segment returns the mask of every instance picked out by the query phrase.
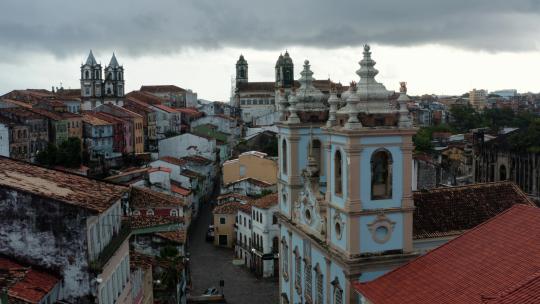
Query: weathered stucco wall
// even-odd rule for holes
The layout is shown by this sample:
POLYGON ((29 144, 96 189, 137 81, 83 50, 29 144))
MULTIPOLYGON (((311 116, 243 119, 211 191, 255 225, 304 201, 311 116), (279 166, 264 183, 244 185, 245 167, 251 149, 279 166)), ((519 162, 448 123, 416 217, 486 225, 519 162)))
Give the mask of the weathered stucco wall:
POLYGON ((88 263, 87 255, 86 219, 90 214, 83 209, 59 202, 6 188, 0 188, 0 235, 0 254, 4 254, 26 262, 38 265, 59 272, 64 278, 63 292, 67 299, 79 303, 87 303, 87 299, 80 298, 90 294, 90 279, 87 270, 88 263))

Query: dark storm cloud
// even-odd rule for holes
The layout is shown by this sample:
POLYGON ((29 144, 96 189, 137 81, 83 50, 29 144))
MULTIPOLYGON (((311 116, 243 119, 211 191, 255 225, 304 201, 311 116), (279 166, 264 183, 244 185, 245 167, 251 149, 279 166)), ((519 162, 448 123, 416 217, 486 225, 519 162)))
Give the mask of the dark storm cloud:
POLYGON ((49 52, 61 57, 70 54, 78 54, 89 49, 112 49, 135 55, 176 52, 188 47, 217 48, 228 46, 274 49, 295 45, 329 48, 360 45, 366 42, 403 46, 430 43, 442 44, 462 48, 492 51, 521 50, 533 50, 539 47, 540 9, 538 1, 503 0, 374 0, 370 1, 352 0, 288 0, 284 1, 222 0, 111 0, 107 1, 49 0, 1 0, 0 5, 0 53, 25 51, 40 52, 49 52))

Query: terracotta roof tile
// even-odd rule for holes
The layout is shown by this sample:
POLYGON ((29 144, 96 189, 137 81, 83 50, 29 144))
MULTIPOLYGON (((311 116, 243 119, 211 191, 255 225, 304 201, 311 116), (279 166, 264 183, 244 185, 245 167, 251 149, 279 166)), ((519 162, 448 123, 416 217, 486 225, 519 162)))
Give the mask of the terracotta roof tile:
POLYGON ((267 209, 272 207, 273 206, 277 205, 278 201, 278 195, 277 193, 273 193, 262 197, 257 199, 252 202, 253 206, 262 209, 267 209))
POLYGON ((191 170, 187 169, 183 169, 180 174, 187 177, 192 178, 198 178, 196 179, 204 178, 205 176, 201 174, 191 170))
POLYGON ((236 202, 228 202, 221 205, 215 207, 213 211, 213 214, 236 214, 240 207, 241 207, 242 203, 236 202))
POLYGON ((184 223, 184 218, 175 216, 162 216, 156 215, 152 216, 141 215, 137 216, 130 216, 129 218, 131 225, 132 229, 137 229, 153 227, 159 226, 176 224, 180 224, 184 223))
POLYGON ((174 208, 186 205, 182 198, 159 192, 146 188, 133 186, 131 188, 130 203, 130 207, 136 209, 161 208, 166 207, 170 207, 174 208))
POLYGON ((518 204, 479 226, 466 232, 453 240, 386 274, 371 282, 354 284, 355 288, 373 304, 397 303, 408 304, 438 303, 467 304, 482 303, 486 296, 496 295, 521 282, 526 290, 517 290, 518 301, 513 303, 537 303, 539 296, 538 282, 522 283, 539 273, 540 266, 540 208, 518 204))
POLYGON ((93 113, 83 113, 82 118, 83 122, 92 125, 101 126, 110 125, 112 124, 91 114, 93 113))
POLYGON ((6 278, 7 276, 16 277, 6 287, 8 288, 7 292, 9 297, 17 300, 22 300, 27 303, 38 303, 60 282, 60 278, 51 274, 50 273, 34 269, 31 267, 26 267, 8 258, 0 257, 0 287, 3 287, 3 276, 7 273, 6 278))
POLYGON ((140 91, 142 91, 154 93, 163 93, 174 92, 179 93, 186 92, 186 90, 177 86, 173 85, 145 85, 141 86, 140 91))
POLYGON ((226 186, 232 185, 238 183, 246 181, 247 182, 257 186, 265 188, 268 187, 274 186, 276 184, 271 184, 264 181, 249 177, 245 178, 244 178, 228 183, 226 186))
POLYGON ((496 182, 492 183, 473 184, 464 186, 432 189, 413 193, 415 208, 413 219, 413 231, 415 239, 439 237, 455 235, 472 228, 504 211, 516 204, 534 205, 516 185, 510 182, 496 182))
POLYGON ((186 156, 181 158, 181 160, 183 160, 187 162, 197 163, 198 164, 207 165, 212 163, 212 160, 209 159, 202 156, 196 155, 192 155, 194 156, 186 156))
POLYGON ((540 303, 540 271, 535 274, 521 282, 502 292, 495 296, 482 296, 483 303, 488 304, 513 304, 517 303, 524 304, 531 304, 540 303))
POLYGON ((182 196, 187 196, 191 194, 191 189, 188 189, 181 186, 182 185, 176 182, 172 181, 171 182, 171 191, 178 194, 182 196))
POLYGON ((0 157, 0 187, 6 187, 34 194, 40 196, 47 197, 90 210, 101 212, 105 211, 110 207, 125 194, 130 190, 127 187, 92 179, 82 176, 62 171, 48 169, 20 161, 16 161, 5 157, 0 157))
POLYGON ((178 230, 163 232, 158 232, 154 234, 156 235, 167 240, 180 244, 185 244, 186 238, 186 231, 183 229, 178 229, 178 230))
POLYGON ((165 157, 160 157, 159 159, 165 162, 172 164, 182 166, 180 165, 184 165, 188 162, 182 159, 169 156, 163 156, 165 157))

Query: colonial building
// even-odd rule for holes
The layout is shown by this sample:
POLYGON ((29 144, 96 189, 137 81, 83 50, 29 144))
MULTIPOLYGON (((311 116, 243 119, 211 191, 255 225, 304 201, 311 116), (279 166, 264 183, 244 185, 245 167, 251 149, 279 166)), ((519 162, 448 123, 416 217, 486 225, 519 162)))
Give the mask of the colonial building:
POLYGON ((540 153, 531 151, 529 146, 525 147, 519 147, 517 143, 520 140, 513 140, 513 137, 518 137, 527 132, 527 129, 522 129, 503 134, 499 134, 495 139, 481 131, 475 132, 473 136, 473 174, 475 182, 488 182, 509 180, 519 185, 521 189, 537 201, 540 201, 540 166, 540 153))
POLYGON ((278 169, 276 160, 268 157, 265 153, 254 151, 241 153, 238 158, 226 161, 222 166, 223 178, 223 184, 225 185, 247 178, 252 178, 272 184, 276 184, 277 180, 277 173, 278 169))
MULTIPOLYGON (((264 82, 250 82, 248 76, 248 62, 241 54, 236 64, 236 76, 232 93, 231 102, 237 110, 230 115, 241 117, 243 121, 250 124, 261 119, 267 124, 273 124, 277 119, 278 104, 276 104, 276 92, 283 91, 287 97, 294 88, 300 88, 300 83, 294 80, 294 64, 292 58, 286 50, 285 54, 280 54, 276 62, 275 69, 275 77, 274 81, 264 82)), ((330 87, 334 86, 340 95, 342 88, 341 84, 336 84, 329 80, 317 80, 313 81, 313 85, 327 95, 330 91, 330 87)))
POLYGON ((85 63, 86 64, 81 65, 81 76, 80 80, 81 86, 82 110, 90 110, 104 103, 112 103, 116 105, 123 105, 123 100, 125 87, 124 72, 123 66, 119 65, 114 52, 108 66, 106 66, 103 72, 101 64, 98 64, 91 50, 85 63))

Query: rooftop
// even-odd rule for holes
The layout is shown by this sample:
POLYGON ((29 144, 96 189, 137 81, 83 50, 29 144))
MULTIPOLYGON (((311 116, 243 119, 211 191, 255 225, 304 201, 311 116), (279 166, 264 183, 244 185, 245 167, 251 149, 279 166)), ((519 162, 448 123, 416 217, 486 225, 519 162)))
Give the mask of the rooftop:
POLYGON ((186 156, 181 158, 181 160, 188 162, 195 163, 203 165, 207 165, 212 163, 213 162, 209 159, 202 156, 196 155, 192 155, 190 156, 186 156))
POLYGON ((49 198, 97 212, 103 212, 109 208, 129 190, 127 187, 117 185, 92 179, 82 176, 57 170, 48 169, 35 165, 21 161, 17 161, 4 157, 0 157, 0 187, 4 187, 26 192, 39 196, 49 198))
POLYGON ((140 91, 143 91, 152 93, 156 93, 181 92, 179 93, 187 91, 186 90, 177 86, 173 85, 145 85, 141 86, 140 91))
POLYGON ((131 187, 130 207, 137 209, 159 208, 166 207, 178 207, 186 205, 181 198, 151 190, 147 188, 137 187, 133 186, 135 187, 131 187))
POLYGON ((356 290, 374 304, 395 303, 413 303, 417 304, 428 303, 451 303, 455 304, 468 303, 537 303, 540 296, 540 290, 537 277, 540 267, 540 209, 532 206, 516 205, 501 214, 422 256, 370 282, 354 284, 356 290), (508 299, 513 296, 520 300, 516 302, 504 302, 505 295, 508 299))
POLYGON ((199 136, 204 137, 209 137, 226 143, 230 134, 219 131, 216 126, 209 124, 204 124, 196 127, 192 128, 192 133, 199 136))
POLYGON ((101 119, 91 113, 83 113, 82 115, 82 119, 84 123, 87 123, 91 125, 100 126, 111 125, 111 123, 101 119))
POLYGON ((273 186, 276 184, 271 184, 264 181, 249 177, 245 178, 243 178, 229 183, 226 185, 224 186, 228 186, 242 182, 247 182, 260 187, 264 187, 264 188, 273 186))
POLYGON ((413 196, 415 207, 413 218, 413 228, 414 238, 418 239, 449 236, 460 234, 464 231, 472 228, 517 204, 534 205, 522 191, 514 184, 510 182, 495 182, 493 183, 482 183, 463 186, 433 189, 425 191, 414 192, 413 196))
POLYGON ((278 201, 278 195, 277 193, 273 193, 262 197, 255 200, 252 203, 253 206, 262 209, 267 209, 272 207, 273 206, 277 205, 278 201))
POLYGON ((163 156, 165 157, 160 157, 159 160, 172 164, 180 166, 180 165, 184 165, 188 162, 187 161, 182 159, 170 156, 163 156))
POLYGON ((7 293, 9 298, 8 303, 13 300, 14 304, 18 300, 24 303, 40 303, 43 298, 62 280, 58 277, 47 272, 35 269, 30 266, 24 266, 10 259, 4 257, 0 257, 0 287, 7 287, 7 293))
POLYGON ((130 216, 129 219, 131 223, 131 229, 139 229, 152 227, 168 225, 181 224, 184 222, 184 218, 175 216, 162 216, 156 215, 152 216, 141 215, 137 216, 130 216))
POLYGON ((178 230, 162 232, 159 232, 155 233, 155 235, 167 240, 180 244, 184 244, 186 240, 186 231, 183 229, 178 229, 178 230))
POLYGON ((214 214, 236 214, 237 212, 243 204, 239 202, 228 202, 214 208, 213 213, 214 214))

